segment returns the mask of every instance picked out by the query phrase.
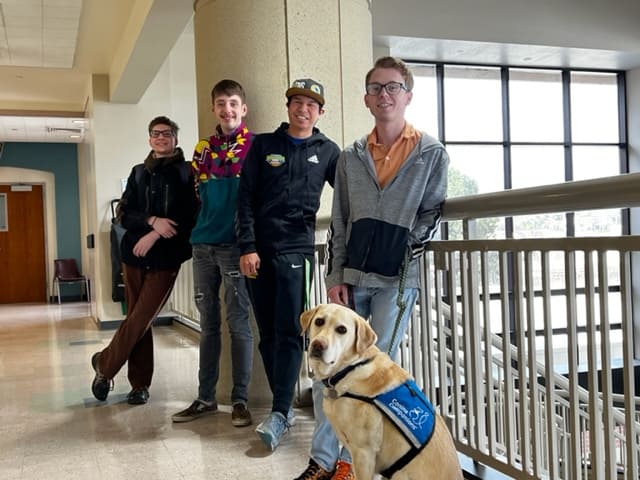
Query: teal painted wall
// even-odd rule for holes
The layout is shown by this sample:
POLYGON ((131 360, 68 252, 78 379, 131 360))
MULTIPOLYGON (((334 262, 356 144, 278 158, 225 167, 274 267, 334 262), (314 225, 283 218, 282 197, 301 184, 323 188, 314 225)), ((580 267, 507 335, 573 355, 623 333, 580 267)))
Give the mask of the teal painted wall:
POLYGON ((68 143, 5 143, 0 160, 0 166, 22 168, 52 172, 55 177, 55 193, 57 232, 58 258, 75 258, 81 268, 81 255, 82 241, 80 235, 80 218, 77 158, 77 145, 68 143))

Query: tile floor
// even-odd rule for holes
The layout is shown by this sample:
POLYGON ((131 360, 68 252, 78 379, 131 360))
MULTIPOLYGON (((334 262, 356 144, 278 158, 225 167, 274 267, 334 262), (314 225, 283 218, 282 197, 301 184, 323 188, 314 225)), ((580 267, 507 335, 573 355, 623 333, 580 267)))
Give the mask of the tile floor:
MULTIPOLYGON (((272 453, 263 446, 251 427, 235 429, 230 422, 230 406, 221 405, 221 413, 189 423, 173 424, 169 416, 190 404, 196 392, 197 360, 198 350, 196 340, 172 327, 158 327, 154 329, 156 364, 150 402, 139 407, 126 404, 126 395, 129 390, 125 368, 115 379, 115 388, 105 403, 96 401, 89 390, 93 372, 90 364, 90 355, 110 341, 113 330, 99 331, 91 317, 86 303, 68 303, 60 305, 0 305, 0 480, 144 479, 215 479, 291 479, 299 475, 306 465, 313 421, 310 409, 296 409, 298 421, 276 452, 272 453)), ((253 408, 254 421, 265 416, 268 410, 253 408)))

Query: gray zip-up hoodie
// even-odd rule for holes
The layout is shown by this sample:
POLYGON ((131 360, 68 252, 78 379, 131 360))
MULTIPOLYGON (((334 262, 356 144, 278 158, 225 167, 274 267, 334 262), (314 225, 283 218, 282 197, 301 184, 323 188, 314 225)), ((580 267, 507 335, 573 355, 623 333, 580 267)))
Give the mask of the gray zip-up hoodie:
POLYGON ((442 144, 422 131, 419 142, 402 165, 394 178, 383 189, 379 185, 373 161, 367 147, 367 136, 356 141, 343 151, 338 163, 335 181, 331 223, 328 234, 326 288, 341 284, 370 287, 398 287, 401 264, 408 253, 412 259, 408 267, 405 287, 419 288, 418 266, 415 260, 435 234, 440 220, 442 204, 446 197, 449 157, 442 144))

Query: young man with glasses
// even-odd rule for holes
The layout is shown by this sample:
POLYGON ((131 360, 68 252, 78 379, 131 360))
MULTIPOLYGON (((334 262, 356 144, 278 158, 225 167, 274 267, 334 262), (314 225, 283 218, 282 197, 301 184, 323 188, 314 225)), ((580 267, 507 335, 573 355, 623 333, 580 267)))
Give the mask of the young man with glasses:
POLYGON ((213 134, 196 145, 192 163, 201 205, 197 221, 191 235, 193 255, 194 300, 200 314, 199 382, 198 396, 189 407, 173 415, 172 422, 187 422, 217 412, 216 386, 219 378, 221 347, 221 316, 220 292, 222 285, 225 315, 230 337, 231 370, 233 385, 230 398, 232 407, 231 422, 236 428, 252 424, 252 417, 247 407, 249 383, 253 361, 253 340, 249 317, 249 299, 244 278, 239 269, 240 252, 236 242, 235 230, 236 202, 240 173, 251 142, 251 134, 243 120, 247 113, 246 95, 242 86, 234 80, 225 79, 215 84, 211 92, 212 110, 218 123, 213 134))
POLYGON ((291 406, 304 352, 299 316, 306 307, 314 258, 316 213, 320 205, 320 196, 325 183, 333 184, 336 164, 340 153, 339 147, 314 127, 324 111, 325 100, 323 86, 310 78, 295 81, 286 92, 289 123, 282 123, 276 132, 256 135, 242 171, 238 196, 238 242, 241 250, 240 269, 246 277, 260 336, 259 347, 268 381, 273 397, 270 415, 256 427, 256 432, 267 447, 274 451, 293 422, 291 406))
POLYGON ((152 323, 164 305, 172 289, 182 263, 191 257, 189 238, 199 208, 189 164, 185 160, 182 150, 177 146, 178 125, 164 115, 153 119, 148 126, 150 152, 142 164, 136 165, 130 173, 125 190, 117 206, 117 220, 126 230, 120 245, 123 267, 127 313, 107 348, 92 355, 91 363, 95 373, 91 391, 98 400, 105 401, 112 386, 114 377, 128 361, 128 379, 132 388, 127 397, 128 403, 134 405, 147 403, 154 365, 153 350, 152 323))
MULTIPOLYGON (((344 150, 336 171, 331 223, 328 235, 328 251, 326 281, 329 300, 352 308, 371 323, 378 336, 377 346, 394 358, 411 316, 420 285, 417 258, 436 232, 447 188, 448 155, 440 142, 423 132, 417 130, 405 120, 405 111, 412 99, 413 75, 403 61, 392 57, 382 57, 366 75, 364 102, 376 121, 373 130, 344 150)), ((315 381, 312 388, 316 421, 308 468, 297 480, 355 479, 349 452, 340 448, 338 440, 322 410, 323 383, 315 381)))

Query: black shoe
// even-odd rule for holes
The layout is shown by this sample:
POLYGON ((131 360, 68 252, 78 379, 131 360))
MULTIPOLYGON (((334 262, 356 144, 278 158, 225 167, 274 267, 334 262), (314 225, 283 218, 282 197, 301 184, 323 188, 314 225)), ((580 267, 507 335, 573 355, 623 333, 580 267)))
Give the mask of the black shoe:
POLYGON ((97 352, 92 355, 91 362, 93 368, 96 373, 91 387, 93 395, 100 401, 106 401, 109 391, 113 389, 113 382, 111 379, 107 379, 104 375, 102 375, 98 368, 98 363, 101 352, 97 352))
POLYGON ((135 388, 130 391, 127 397, 128 404, 133 405, 137 405, 146 404, 149 398, 149 393, 147 387, 141 387, 139 388, 135 388))
POLYGON ((232 408, 231 420, 233 425, 237 427, 241 427, 248 426, 252 424, 252 417, 250 412, 247 407, 244 403, 235 403, 232 408))
POLYGON ((173 415, 172 418, 173 422, 178 423, 188 422, 204 416, 215 414, 218 410, 217 402, 214 400, 210 405, 197 398, 189 407, 173 415))

